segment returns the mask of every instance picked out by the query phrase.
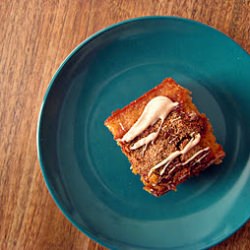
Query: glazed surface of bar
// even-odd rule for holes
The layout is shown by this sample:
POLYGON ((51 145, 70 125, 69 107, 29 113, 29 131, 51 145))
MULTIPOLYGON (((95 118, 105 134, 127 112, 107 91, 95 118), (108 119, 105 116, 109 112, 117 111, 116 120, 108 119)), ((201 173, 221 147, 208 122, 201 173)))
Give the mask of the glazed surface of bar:
POLYGON ((116 111, 105 121, 105 125, 109 128, 118 144, 131 163, 133 173, 139 174, 144 185, 144 189, 157 197, 171 190, 175 190, 177 185, 183 182, 191 176, 197 175, 212 164, 219 164, 225 154, 221 146, 217 143, 213 133, 211 125, 205 115, 200 113, 192 102, 190 91, 180 86, 172 78, 167 78, 160 84, 145 94, 122 109, 116 111))

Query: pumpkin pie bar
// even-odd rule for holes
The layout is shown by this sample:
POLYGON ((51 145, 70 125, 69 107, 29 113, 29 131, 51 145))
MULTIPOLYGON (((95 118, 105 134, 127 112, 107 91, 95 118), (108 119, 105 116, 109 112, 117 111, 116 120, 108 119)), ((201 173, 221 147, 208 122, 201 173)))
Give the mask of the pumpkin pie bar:
POLYGON ((182 87, 171 78, 167 78, 160 84, 123 108, 114 112, 105 122, 105 124, 111 132, 123 152, 127 157, 131 165, 131 169, 134 174, 139 174, 145 190, 156 196, 160 196, 171 190, 176 190, 176 186, 194 175, 198 175, 202 171, 214 164, 220 164, 225 155, 222 146, 217 143, 210 123, 205 114, 201 114, 193 103, 190 91, 182 87))

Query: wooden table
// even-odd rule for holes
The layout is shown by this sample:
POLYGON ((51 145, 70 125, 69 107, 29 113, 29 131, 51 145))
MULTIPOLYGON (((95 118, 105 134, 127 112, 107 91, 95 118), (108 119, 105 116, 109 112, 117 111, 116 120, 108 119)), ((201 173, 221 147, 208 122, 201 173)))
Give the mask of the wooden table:
MULTIPOLYGON (((81 233, 68 222, 53 202, 45 186, 38 163, 36 149, 36 126, 40 105, 49 82, 53 74, 61 62, 74 47, 87 37, 102 28, 122 20, 138 16, 153 15, 175 15, 197 20, 215 27, 230 36, 250 53, 250 0, 230 0, 226 1, 172 0, 81 0, 74 1, 64 0, 0 0, 0 49, 1 53, 0 62, 0 249, 6 250, 15 249, 105 249, 91 240, 81 233)), ((213 249, 250 249, 250 221, 244 227, 228 239, 213 249)))

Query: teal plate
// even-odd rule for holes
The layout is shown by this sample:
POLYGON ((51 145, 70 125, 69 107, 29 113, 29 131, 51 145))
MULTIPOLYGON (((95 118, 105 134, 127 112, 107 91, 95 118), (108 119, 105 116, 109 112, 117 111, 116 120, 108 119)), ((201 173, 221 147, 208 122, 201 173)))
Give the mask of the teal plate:
POLYGON ((80 230, 96 241, 112 249, 203 249, 218 243, 233 233, 250 218, 250 159, 249 155, 250 127, 250 56, 238 45, 227 36, 207 26, 190 20, 174 17, 143 17, 116 24, 97 33, 82 43, 70 54, 57 71, 51 82, 42 104, 37 135, 39 160, 47 186, 57 205, 68 219, 80 230), (213 166, 198 177, 194 177, 179 187, 177 192, 171 192, 159 198, 154 197, 142 190, 142 185, 138 177, 131 173, 129 163, 116 144, 107 128, 102 124, 112 111, 122 107, 138 97, 162 81, 165 77, 172 77, 182 85, 192 91, 194 104, 210 118, 218 141, 223 145, 227 155, 222 165, 213 166))

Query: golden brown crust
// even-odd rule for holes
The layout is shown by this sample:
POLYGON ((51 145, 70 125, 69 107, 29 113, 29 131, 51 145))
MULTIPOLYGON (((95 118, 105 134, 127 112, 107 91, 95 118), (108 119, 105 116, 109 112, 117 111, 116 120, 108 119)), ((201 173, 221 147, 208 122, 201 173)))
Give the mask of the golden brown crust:
POLYGON ((160 84, 145 94, 122 109, 114 112, 105 122, 105 124, 113 134, 114 138, 121 147, 122 151, 128 158, 132 166, 132 170, 134 174, 140 174, 145 190, 156 196, 159 196, 171 190, 175 190, 177 185, 183 182, 192 175, 197 175, 212 164, 219 164, 222 160, 225 154, 221 146, 216 143, 216 139, 213 134, 212 127, 210 123, 204 114, 200 114, 195 105, 192 103, 191 92, 177 84, 172 78, 167 78, 160 84), (150 144, 144 153, 143 148, 132 151, 130 147, 135 141, 144 137, 159 127, 159 122, 145 130, 142 134, 129 143, 122 142, 118 140, 123 137, 126 132, 130 129, 140 116, 148 102, 153 98, 160 95, 166 96, 172 100, 179 103, 178 107, 168 115, 164 122, 159 135, 154 144, 150 144), (149 176, 149 172, 152 167, 163 160, 172 152, 183 149, 190 139, 191 133, 198 133, 202 136, 199 144, 193 148, 184 155, 177 158, 172 162, 164 175, 160 175, 158 170, 149 176), (203 158, 201 162, 197 164, 193 162, 184 166, 180 165, 197 152, 207 147, 210 149, 207 155, 203 158))

